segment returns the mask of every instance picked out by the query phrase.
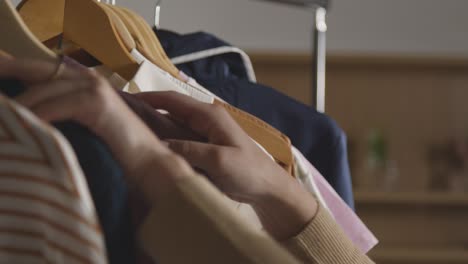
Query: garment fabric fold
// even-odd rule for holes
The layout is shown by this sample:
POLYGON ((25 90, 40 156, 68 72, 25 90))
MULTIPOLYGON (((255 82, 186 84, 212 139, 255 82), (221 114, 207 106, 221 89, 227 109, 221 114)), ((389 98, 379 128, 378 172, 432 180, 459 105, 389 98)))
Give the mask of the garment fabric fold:
MULTIPOLYGON (((132 224, 131 214, 129 206, 129 191, 126 184, 123 171, 119 163, 115 159, 106 144, 98 137, 85 127, 73 121, 55 122, 53 126, 68 140, 74 151, 85 176, 98 216, 105 240, 109 262, 113 264, 123 263, 121 264, 133 263, 135 259, 135 245, 134 241, 135 231, 132 224)), ((25 91, 24 87, 20 82, 13 80, 0 80, 0 91, 9 97, 14 97, 19 95, 25 91)))

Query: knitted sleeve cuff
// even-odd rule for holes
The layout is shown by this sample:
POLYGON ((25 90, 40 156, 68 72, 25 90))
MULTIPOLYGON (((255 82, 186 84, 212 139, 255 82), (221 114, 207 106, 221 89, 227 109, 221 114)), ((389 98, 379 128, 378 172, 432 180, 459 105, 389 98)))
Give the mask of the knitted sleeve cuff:
POLYGON ((316 215, 305 229, 298 235, 282 243, 288 250, 304 263, 312 263, 323 264, 327 263, 340 264, 368 264, 373 263, 368 257, 360 252, 353 244, 344 233, 341 228, 323 206, 319 205, 318 210, 316 215))

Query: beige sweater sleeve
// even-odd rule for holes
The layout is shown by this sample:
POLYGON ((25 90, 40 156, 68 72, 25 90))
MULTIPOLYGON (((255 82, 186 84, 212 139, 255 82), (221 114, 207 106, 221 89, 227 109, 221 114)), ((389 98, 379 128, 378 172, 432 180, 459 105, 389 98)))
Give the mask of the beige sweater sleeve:
POLYGON ((334 220, 327 210, 319 206, 317 214, 307 227, 298 235, 284 242, 283 245, 303 263, 326 264, 330 263, 337 264, 369 264, 374 263, 356 247, 353 244, 344 233, 341 228, 334 220))
POLYGON ((289 252, 263 232, 252 228, 242 220, 238 214, 227 203, 227 198, 212 185, 209 181, 202 177, 192 177, 179 183, 174 190, 157 202, 149 217, 145 221, 140 233, 145 251, 159 263, 168 264, 209 264, 213 263, 234 264, 255 264, 266 263, 271 264, 300 263, 289 252))
POLYGON ((319 210, 318 214, 304 231, 296 237, 281 245, 264 233, 251 227, 243 221, 227 203, 225 196, 203 177, 192 177, 177 184, 176 188, 158 201, 140 231, 143 246, 147 253, 160 263, 177 264, 187 263, 198 264, 222 263, 226 264, 251 263, 285 264, 312 263, 348 264, 373 263, 357 251, 341 232, 339 228, 327 214, 325 210, 319 210))

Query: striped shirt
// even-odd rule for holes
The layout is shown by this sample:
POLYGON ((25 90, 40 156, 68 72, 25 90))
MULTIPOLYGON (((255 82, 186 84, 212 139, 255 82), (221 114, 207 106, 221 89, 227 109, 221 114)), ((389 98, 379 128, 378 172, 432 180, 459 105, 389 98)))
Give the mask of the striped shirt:
POLYGON ((73 151, 67 142, 60 133, 50 126, 42 122, 29 111, 7 98, 0 96, 0 263, 107 263, 106 251, 102 233, 97 218, 96 212, 83 174, 73 151))

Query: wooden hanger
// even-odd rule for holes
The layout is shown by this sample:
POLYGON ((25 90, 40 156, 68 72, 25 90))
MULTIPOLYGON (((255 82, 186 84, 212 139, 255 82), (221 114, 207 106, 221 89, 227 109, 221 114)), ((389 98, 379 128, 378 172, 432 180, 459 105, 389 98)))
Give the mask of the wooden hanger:
MULTIPOLYGON (((64 19, 65 0, 23 0, 18 7, 20 15, 24 18, 25 22, 32 31, 44 44, 50 48, 56 47, 61 40, 63 53, 73 58, 83 64, 90 67, 101 64, 101 62, 88 53, 83 50, 78 46, 66 39, 62 38, 64 19)), ((118 17, 112 12, 101 6, 114 25, 117 32, 122 41, 129 51, 136 47, 132 37, 118 17)))
POLYGON ((23 20, 30 30, 42 43, 58 36, 63 32, 63 22, 64 16, 65 0, 22 0, 17 7, 18 12, 23 19, 23 20))
MULTIPOLYGON (((79 62, 84 65, 90 67, 96 66, 102 64, 101 62, 85 51, 78 46, 74 44, 66 39, 60 38, 60 36, 44 42, 48 47, 53 47, 57 46, 57 42, 60 41, 62 42, 62 50, 66 55, 71 57, 79 62)), ((130 51, 136 47, 135 42, 123 23, 118 16, 115 15, 114 12, 105 6, 101 6, 106 14, 107 14, 115 27, 116 31, 118 32, 118 36, 122 41, 127 50, 130 51)))
POLYGON ((9 0, 2 0, 0 3, 0 35, 3 36, 0 42, 0 49, 16 58, 32 58, 54 62, 57 60, 57 56, 40 42, 29 30, 9 0))
MULTIPOLYGON (((129 51, 136 47, 143 55, 156 65, 168 72, 175 77, 179 78, 179 71, 175 65, 171 62, 161 45, 155 34, 143 18, 132 11, 125 8, 117 7, 95 2, 93 1, 95 5, 99 5, 109 17, 117 31, 120 38, 129 51), (119 21, 116 16, 125 21, 119 21), (121 29, 124 24, 126 29, 121 29), (113 14, 109 9, 114 10, 113 14), (129 37, 131 33, 132 41, 129 37)), ((69 19, 64 17, 65 2, 70 0, 23 0, 18 7, 19 12, 24 18, 27 24, 41 41, 51 43, 55 43, 54 39, 64 31, 66 31, 63 21, 69 19)), ((121 73, 112 66, 108 64, 94 52, 90 52, 92 55, 115 71, 121 73)), ((127 79, 129 77, 122 76, 127 79)), ((79 43, 75 40, 78 45, 79 43)))
POLYGON ((64 15, 63 34, 65 38, 70 40, 92 55, 115 72, 124 78, 130 80, 138 70, 139 65, 131 55, 126 45, 129 40, 123 41, 122 35, 129 35, 126 28, 121 24, 115 23, 116 18, 104 10, 99 3, 93 0, 65 0, 65 6, 64 15))
MULTIPOLYGON (((42 42, 46 42, 56 38, 63 33, 64 21, 64 12, 66 0, 22 0, 17 7, 18 12, 32 33, 42 42)), ((130 35, 124 28, 123 24, 117 16, 105 9, 104 11, 109 15, 113 23, 116 23, 116 29, 124 42, 128 47, 129 50, 135 46, 130 35)))
POLYGON ((105 4, 101 4, 103 8, 105 8, 110 12, 111 12, 120 19, 129 32, 131 37, 135 43, 135 49, 136 49, 140 52, 147 58, 149 58, 147 43, 143 37, 140 30, 134 22, 133 19, 126 15, 121 9, 114 6, 105 4))
POLYGON ((141 52, 152 62, 159 67, 172 75, 177 78, 179 77, 179 71, 175 65, 171 61, 168 57, 158 39, 146 21, 140 16, 134 12, 126 8, 114 6, 111 6, 112 9, 116 10, 124 22, 127 20, 131 25, 127 25, 127 27, 130 31, 134 30, 135 35, 138 35, 142 46, 142 50, 138 50, 141 52))
POLYGON ((116 28, 117 33, 118 31, 118 36, 122 41, 129 52, 133 49, 137 48, 137 46, 136 42, 134 38, 131 34, 124 22, 121 19, 110 7, 110 6, 102 4, 101 7, 106 13, 109 17, 116 28))
MULTIPOLYGON (((139 67, 138 63, 134 60, 129 51, 135 46, 133 39, 124 25, 117 16, 111 14, 103 8, 95 0, 23 0, 18 7, 20 13, 25 19, 41 41, 46 42, 55 43, 58 36, 63 34, 65 43, 69 40, 120 75, 126 79, 131 79, 139 67)), ((78 48, 70 49, 74 52, 78 48)))

